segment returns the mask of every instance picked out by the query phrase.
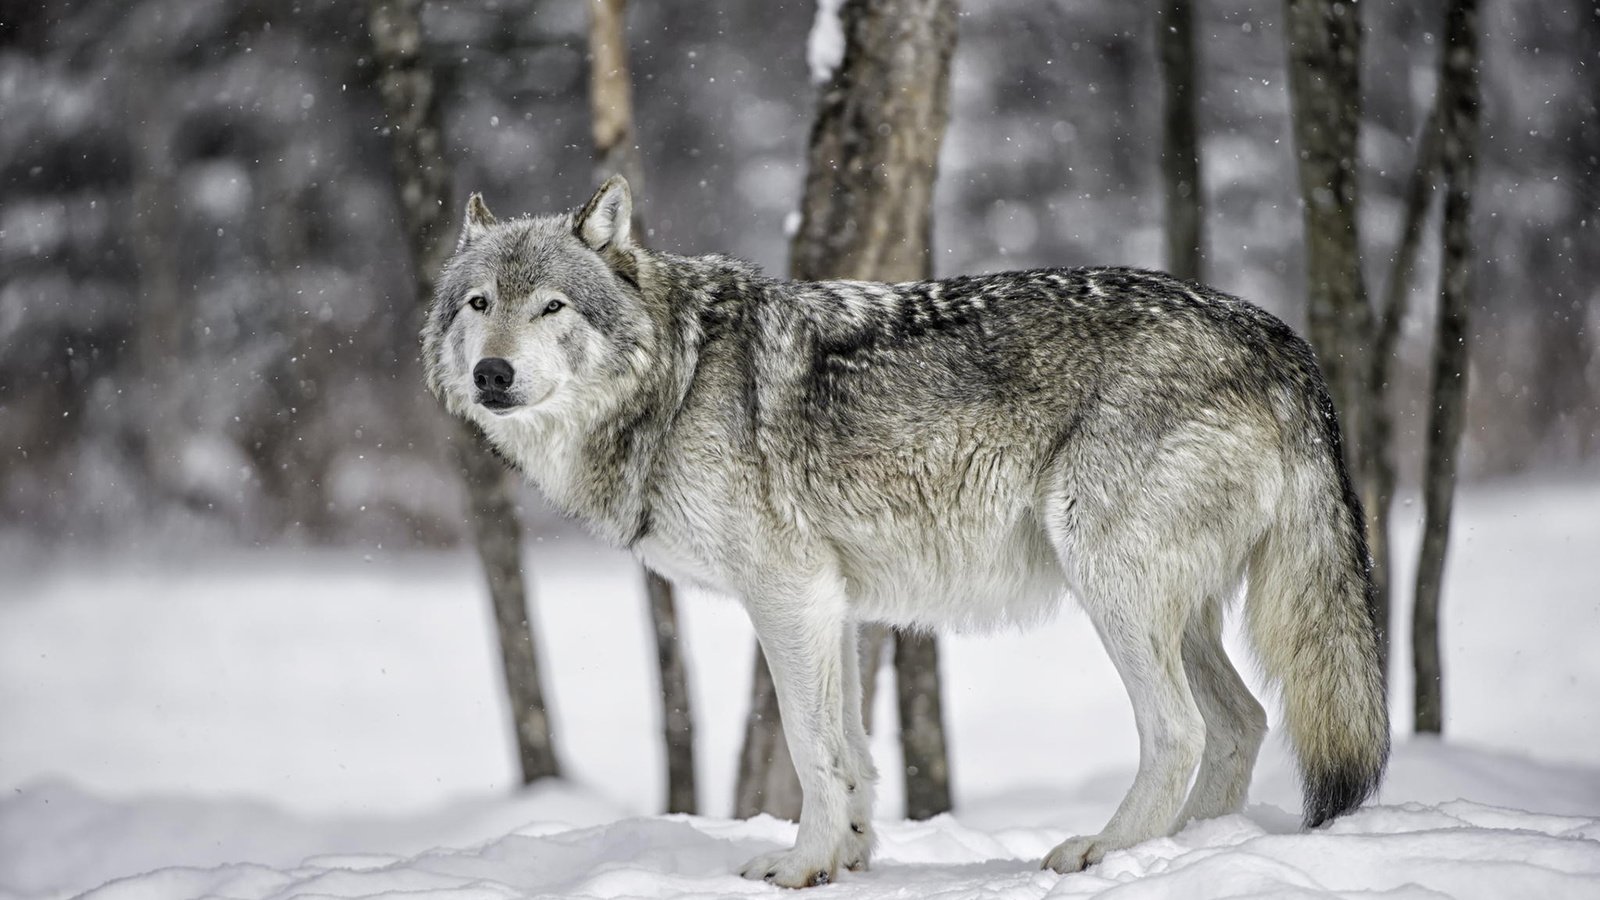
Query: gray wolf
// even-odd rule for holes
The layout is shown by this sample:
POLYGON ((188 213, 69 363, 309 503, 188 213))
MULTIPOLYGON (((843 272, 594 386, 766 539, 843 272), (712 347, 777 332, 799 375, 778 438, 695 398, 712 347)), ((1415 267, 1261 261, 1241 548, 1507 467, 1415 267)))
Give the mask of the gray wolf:
POLYGON ((1106 853, 1241 809, 1267 722, 1219 640, 1225 606, 1241 598, 1248 632, 1265 672, 1281 687, 1287 730, 1301 768, 1308 828, 1353 809, 1377 788, 1390 743, 1361 512, 1344 468, 1335 413, 1309 347, 1278 319, 1241 300, 1157 273, 1120 269, 1056 269, 899 284, 781 281, 725 256, 684 257, 644 248, 633 240, 629 186, 612 178, 576 213, 498 221, 474 194, 457 247, 440 276, 422 337, 427 383, 452 413, 466 418, 558 507, 666 576, 740 598, 769 660, 804 797, 796 846, 753 859, 742 874, 795 887, 825 883, 871 860, 874 770, 861 720, 856 624, 871 619, 904 628, 976 628, 1038 621, 1070 593, 1085 609, 1129 692, 1141 746, 1137 777, 1101 833, 1065 840, 1043 864, 1064 873, 1097 863, 1106 853))

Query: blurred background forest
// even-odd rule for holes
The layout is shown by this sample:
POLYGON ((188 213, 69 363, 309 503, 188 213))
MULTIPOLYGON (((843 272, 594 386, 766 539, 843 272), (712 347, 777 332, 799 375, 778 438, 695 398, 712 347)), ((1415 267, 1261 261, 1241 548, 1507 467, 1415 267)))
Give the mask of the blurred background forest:
MULTIPOLYGON (((420 384, 416 307, 362 5, 330 0, 9 0, 0 14, 0 524, 10 539, 152 547, 193 543, 450 545, 466 534, 461 482, 442 446, 447 425, 420 384)), ((1469 480, 1523 472, 1594 471, 1600 455, 1596 336, 1600 331, 1600 21, 1593 3, 1499 0, 1483 10, 1483 126, 1475 210, 1478 277, 1463 472, 1469 480)), ((1045 265, 1120 264, 1162 268, 1161 109, 1153 3, 996 0, 964 7, 934 214, 937 275, 1045 265)), ((683 253, 724 252, 786 271, 786 222, 797 207, 815 95, 805 60, 813 1, 666 0, 636 3, 628 22, 645 181, 639 202, 652 245, 683 253)), ((555 211, 582 202, 592 190, 584 5, 564 0, 443 0, 426 5, 427 54, 444 79, 441 103, 458 198, 480 189, 499 213, 555 211)), ((1197 4, 1200 126, 1208 218, 1207 279, 1304 327, 1304 265, 1280 3, 1217 0, 1197 4)), ((1438 2, 1363 2, 1362 225, 1369 282, 1381 285, 1396 238, 1403 192, 1437 76, 1438 2)), ((1437 248, 1425 249, 1396 369, 1400 458, 1417 458, 1437 248)))

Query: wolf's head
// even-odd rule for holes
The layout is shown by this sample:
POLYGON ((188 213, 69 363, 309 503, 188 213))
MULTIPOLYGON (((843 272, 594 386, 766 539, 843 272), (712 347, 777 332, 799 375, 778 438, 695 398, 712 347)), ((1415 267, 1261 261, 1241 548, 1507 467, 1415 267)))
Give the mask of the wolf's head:
POLYGON ((553 411, 588 408, 627 389, 646 367, 657 332, 638 282, 644 253, 631 240, 631 192, 622 177, 613 177, 576 213, 498 222, 476 193, 468 202, 458 245, 440 275, 422 336, 428 386, 454 412, 489 426, 501 418, 536 417, 553 411))

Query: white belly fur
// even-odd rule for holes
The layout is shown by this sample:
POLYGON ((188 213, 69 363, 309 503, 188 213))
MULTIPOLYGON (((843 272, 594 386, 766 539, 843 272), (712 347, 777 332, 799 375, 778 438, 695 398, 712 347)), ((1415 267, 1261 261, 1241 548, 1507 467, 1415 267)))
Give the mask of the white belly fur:
POLYGON ((1065 597, 1067 586, 1060 564, 1043 534, 1029 521, 955 544, 948 533, 901 537, 880 529, 871 542, 849 541, 838 544, 851 607, 860 619, 907 627, 984 631, 1010 625, 1034 625, 1048 616, 1065 597))
MULTIPOLYGON (((845 528, 834 526, 816 548, 831 558, 844 580, 849 607, 857 620, 882 622, 901 627, 979 631, 1036 624, 1050 615, 1067 594, 1067 582, 1055 552, 1041 530, 1028 518, 1009 525, 995 521, 987 528, 918 530, 918 524, 885 517, 876 521, 855 521, 845 528)), ((716 562, 702 558, 690 541, 672 540, 672 531, 648 535, 633 548, 646 565, 677 583, 738 597, 734 580, 716 562)), ((822 537, 812 528, 807 528, 813 537, 822 537)))

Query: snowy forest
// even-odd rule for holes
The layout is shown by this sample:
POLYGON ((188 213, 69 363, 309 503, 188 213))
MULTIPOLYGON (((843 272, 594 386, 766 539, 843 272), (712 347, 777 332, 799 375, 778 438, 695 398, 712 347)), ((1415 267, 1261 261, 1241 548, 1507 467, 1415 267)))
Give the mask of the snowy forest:
MULTIPOLYGON (((416 363, 418 319, 362 4, 66 0, 10 3, 0 30, 0 192, 0 411, 0 522, 41 538, 146 545, 165 542, 449 544, 465 535, 462 498, 416 363)), ((1593 471, 1600 450, 1595 341, 1600 259, 1594 212, 1600 192, 1596 21, 1587 4, 1500 0, 1483 7, 1483 116, 1474 231, 1478 277, 1462 473, 1468 480, 1529 471, 1593 471)), ((1164 268, 1161 102, 1153 3, 999 1, 964 7, 951 79, 951 112, 934 199, 934 270, 938 276, 1046 265, 1117 264, 1164 268)), ((683 253, 722 252, 786 271, 785 219, 797 209, 813 93, 805 52, 811 2, 638 2, 628 21, 645 183, 637 194, 651 244, 683 253)), ((507 212, 547 212, 579 205, 594 188, 582 3, 488 0, 425 5, 426 53, 438 71, 455 211, 473 189, 507 212)), ((1305 281, 1280 8, 1274 3, 1199 2, 1197 97, 1206 217, 1205 279, 1303 327, 1305 281)), ((1442 3, 1365 4, 1360 214, 1367 281, 1378 290, 1398 239, 1405 188, 1435 86, 1442 3)), ((1434 252, 1425 245, 1395 370, 1400 444, 1419 449, 1434 252)))
POLYGON ((745 857, 793 842, 801 802, 777 712, 776 690, 740 606, 670 583, 589 537, 483 451, 424 388, 419 341, 425 296, 473 191, 503 216, 575 210, 613 172, 629 176, 643 244, 678 254, 727 253, 778 275, 908 280, 1040 267, 1110 265, 1170 271, 1257 303, 1312 340, 1341 410, 1350 464, 1369 515, 1395 745, 1389 780, 1372 805, 1298 845, 1293 758, 1270 737, 1245 810, 1115 853, 1078 876, 1034 871, 1052 844, 1101 827, 1141 761, 1125 692, 1085 618, 1065 613, 1038 634, 942 637, 864 629, 865 709, 880 772, 879 853, 870 872, 829 874, 841 896, 1095 896, 1145 881, 1174 896, 1428 890, 1447 896, 1587 896, 1600 889, 1600 716, 1595 715, 1600 465, 1600 3, 1523 0, 383 0, 13 0, 0 13, 0 722, 0 899, 229 896, 707 896, 773 889, 737 879, 745 857), (888 59, 874 84, 843 62, 848 34, 888 59), (818 161, 854 155, 893 175, 874 187, 818 161), (865 264, 838 236, 857 229, 900 248, 865 264))

